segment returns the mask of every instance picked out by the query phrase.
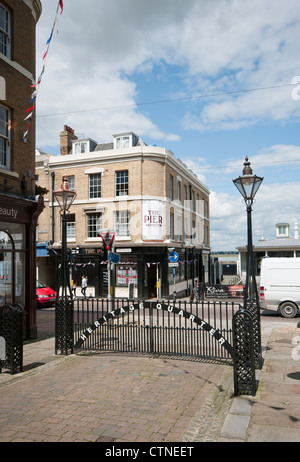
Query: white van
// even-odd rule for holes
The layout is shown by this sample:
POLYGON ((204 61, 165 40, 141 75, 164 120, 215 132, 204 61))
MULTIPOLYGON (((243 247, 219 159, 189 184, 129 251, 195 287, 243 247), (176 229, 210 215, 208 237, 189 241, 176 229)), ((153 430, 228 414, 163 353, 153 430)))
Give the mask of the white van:
POLYGON ((260 307, 263 309, 278 310, 283 317, 290 318, 296 317, 300 306, 300 258, 269 258, 267 257, 262 259, 261 265, 260 282, 260 307))

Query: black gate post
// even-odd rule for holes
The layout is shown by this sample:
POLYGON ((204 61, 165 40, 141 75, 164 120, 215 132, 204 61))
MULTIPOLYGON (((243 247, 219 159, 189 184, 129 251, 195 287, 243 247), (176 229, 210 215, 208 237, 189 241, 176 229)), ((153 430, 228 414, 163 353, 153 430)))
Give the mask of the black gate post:
POLYGON ((55 354, 57 354, 60 349, 60 354, 63 354, 67 355, 69 350, 73 354, 73 312, 74 310, 72 292, 70 284, 70 277, 68 263, 66 227, 66 213, 64 212, 61 217, 62 229, 62 239, 61 262, 61 266, 59 272, 59 276, 58 289, 55 306, 55 354))
POLYGON ((5 305, 0 308, 0 336, 2 341, 1 344, 4 351, 1 351, 0 362, 0 373, 3 367, 9 369, 11 375, 23 371, 23 317, 24 315, 22 306, 18 304, 13 305, 5 305))
POLYGON ((251 394, 255 397, 256 391, 255 366, 255 355, 253 331, 253 316, 249 310, 241 308, 233 315, 233 350, 234 372, 234 393, 237 397, 238 394, 251 394))

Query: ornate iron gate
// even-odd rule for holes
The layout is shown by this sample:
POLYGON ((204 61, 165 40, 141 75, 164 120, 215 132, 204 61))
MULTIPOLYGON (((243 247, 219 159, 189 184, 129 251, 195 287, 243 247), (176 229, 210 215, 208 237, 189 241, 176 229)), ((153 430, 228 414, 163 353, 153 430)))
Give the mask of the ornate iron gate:
POLYGON ((85 348, 83 349, 123 352, 135 352, 192 357, 197 357, 230 362, 233 355, 232 338, 232 321, 234 313, 238 311, 239 307, 237 303, 225 301, 212 302, 204 301, 199 303, 177 302, 152 302, 141 300, 118 300, 111 302, 106 299, 79 299, 74 301, 74 349, 85 348))

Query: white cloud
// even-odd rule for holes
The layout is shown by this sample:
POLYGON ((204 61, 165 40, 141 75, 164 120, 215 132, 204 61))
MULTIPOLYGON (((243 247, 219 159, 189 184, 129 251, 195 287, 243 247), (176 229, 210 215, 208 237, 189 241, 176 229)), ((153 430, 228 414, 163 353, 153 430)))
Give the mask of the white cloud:
MULTIPOLYGON (((142 115, 135 103, 137 99, 135 76, 150 72, 155 63, 173 64, 186 70, 181 76, 184 93, 190 96, 198 92, 203 94, 290 83, 295 75, 296 69, 297 44, 300 37, 298 0, 287 0, 283 9, 281 0, 264 1, 216 0, 209 2, 202 0, 167 0, 162 1, 131 0, 127 2, 107 2, 103 0, 90 0, 83 5, 79 0, 64 0, 64 12, 59 18, 58 27, 59 33, 53 37, 37 106, 39 115, 87 109, 133 105, 129 110, 122 109, 111 111, 80 114, 80 123, 83 131, 92 128, 94 134, 98 128, 100 136, 120 130, 130 123, 135 131, 140 130, 140 135, 167 141, 179 139, 177 133, 169 133, 156 125, 149 115, 142 115)), ((185 119, 186 128, 198 130, 236 129, 265 119, 285 120, 292 115, 300 117, 300 106, 291 96, 291 87, 279 90, 249 93, 209 101, 203 99, 204 107, 200 112, 193 109, 195 102, 191 103, 190 110, 185 119)), ((49 35, 57 1, 43 1, 44 12, 38 24, 37 61, 38 67, 45 50, 45 43, 49 35)), ((53 118, 38 119, 37 136, 39 144, 53 144, 53 136, 49 139, 50 128, 55 132, 58 124, 53 118)), ((70 115, 59 120, 70 123, 79 117, 70 115)))
MULTIPOLYGON (((262 183, 256 197, 252 208, 253 234, 253 239, 254 245, 262 236, 266 239, 270 239, 275 238, 275 224, 283 221, 289 223, 292 229, 295 222, 299 222, 300 218, 299 202, 300 186, 299 182, 293 182, 284 184, 277 183, 267 184, 262 183)), ((211 245, 214 250, 235 250, 236 247, 246 245, 247 241, 247 227, 246 208, 240 195, 231 195, 223 193, 212 192, 210 198, 211 226, 211 245)))

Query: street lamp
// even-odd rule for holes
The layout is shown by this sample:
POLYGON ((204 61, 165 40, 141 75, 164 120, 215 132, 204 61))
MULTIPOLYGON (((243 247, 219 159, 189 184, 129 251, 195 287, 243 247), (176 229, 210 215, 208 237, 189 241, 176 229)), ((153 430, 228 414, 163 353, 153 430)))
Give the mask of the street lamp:
POLYGON ((76 192, 69 189, 68 179, 65 175, 62 180, 61 190, 53 191, 54 196, 57 201, 60 208, 62 237, 61 258, 61 265, 59 270, 57 295, 56 299, 55 322, 55 351, 57 355, 57 352, 59 348, 62 354, 66 354, 69 349, 73 350, 73 303, 67 259, 67 236, 66 217, 69 210, 76 197, 76 192))
POLYGON ((247 156, 246 156, 244 164, 243 175, 232 181, 233 182, 243 197, 246 206, 247 214, 247 256, 246 281, 244 291, 244 308, 253 306, 254 301, 258 307, 258 296, 257 287, 255 279, 255 272, 253 254, 252 231, 251 215, 254 198, 264 178, 254 175, 247 156), (249 282, 251 277, 251 283, 249 282))

